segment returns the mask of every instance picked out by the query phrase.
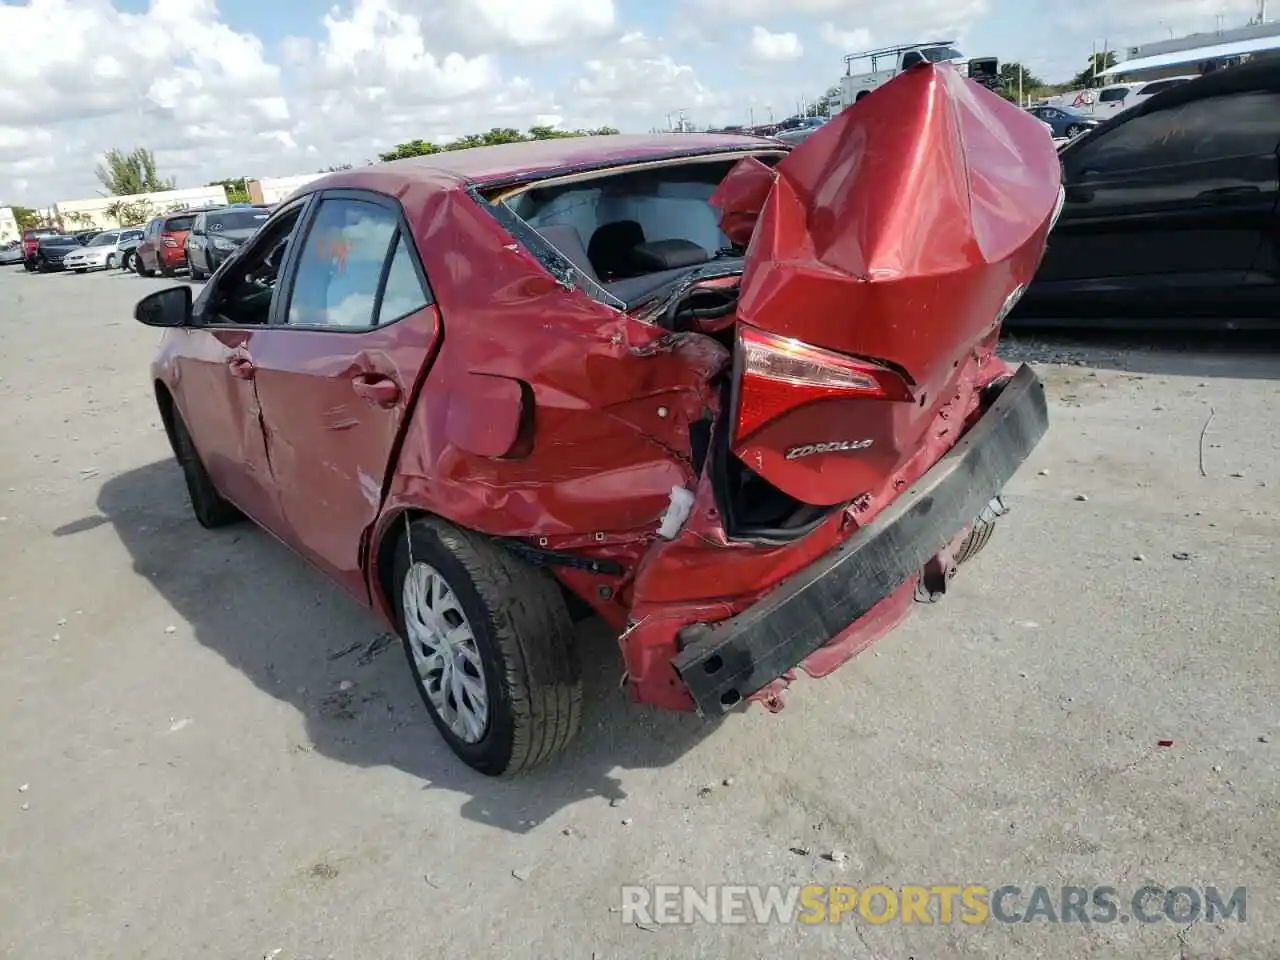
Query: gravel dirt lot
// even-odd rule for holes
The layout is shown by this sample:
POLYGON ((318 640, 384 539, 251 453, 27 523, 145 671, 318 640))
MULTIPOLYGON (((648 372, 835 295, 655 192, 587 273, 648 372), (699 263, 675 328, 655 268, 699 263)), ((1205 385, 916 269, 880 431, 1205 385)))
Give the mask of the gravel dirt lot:
POLYGON ((614 640, 595 623, 581 630, 588 681, 584 728, 571 750, 551 766, 510 782, 471 775, 438 740, 397 649, 341 652, 377 640, 382 627, 267 535, 243 525, 212 533, 194 523, 154 407, 146 369, 159 334, 131 321, 134 300, 165 282, 126 275, 33 275, 8 267, 0 275, 0 752, 0 946, 14 959, 95 958, 742 957, 1275 958, 1280 938, 1280 354, 1015 341, 1009 354, 1040 363, 1052 400, 1052 431, 1007 491, 1013 513, 940 605, 920 605, 906 624, 826 681, 797 681, 780 716, 756 709, 714 724, 623 703, 614 640), (620 918, 623 883, 868 883, 1172 886, 1248 887, 1246 923, 904 925, 847 919, 838 925, 636 926, 620 918))

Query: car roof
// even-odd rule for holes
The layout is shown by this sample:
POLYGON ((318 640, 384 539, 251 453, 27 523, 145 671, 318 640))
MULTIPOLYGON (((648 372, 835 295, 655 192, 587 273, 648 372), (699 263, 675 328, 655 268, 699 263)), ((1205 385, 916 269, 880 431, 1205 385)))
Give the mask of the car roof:
POLYGON ((376 186, 385 189, 389 180, 411 181, 448 189, 477 185, 526 182, 553 175, 633 163, 709 155, 746 150, 778 150, 779 142, 749 135, 680 133, 672 134, 586 136, 522 142, 471 148, 397 160, 330 174, 308 183, 298 191, 302 194, 339 186, 376 186))

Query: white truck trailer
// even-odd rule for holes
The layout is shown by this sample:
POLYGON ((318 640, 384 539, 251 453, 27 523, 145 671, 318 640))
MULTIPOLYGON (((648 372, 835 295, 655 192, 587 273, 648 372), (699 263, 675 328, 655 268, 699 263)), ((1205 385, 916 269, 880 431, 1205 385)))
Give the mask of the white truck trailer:
POLYGON ((920 42, 876 49, 847 55, 843 58, 846 70, 840 82, 841 109, 846 108, 912 66, 927 62, 935 63, 948 62, 977 82, 992 89, 999 88, 998 59, 992 57, 968 58, 957 49, 954 40, 920 42), (854 73, 855 63, 859 68, 859 73, 854 73))

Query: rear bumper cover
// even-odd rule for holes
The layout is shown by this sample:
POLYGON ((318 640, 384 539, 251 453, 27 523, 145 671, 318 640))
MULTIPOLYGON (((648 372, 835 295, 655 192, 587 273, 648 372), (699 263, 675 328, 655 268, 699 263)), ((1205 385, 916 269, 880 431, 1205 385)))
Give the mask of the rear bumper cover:
POLYGON ((874 519, 838 547, 785 580, 764 598, 732 618, 710 625, 695 625, 680 631, 681 649, 671 662, 701 714, 719 715, 787 672, 897 590, 955 538, 1003 488, 1048 429, 1048 414, 1043 385, 1029 366, 1021 366, 980 419, 940 461, 874 519))

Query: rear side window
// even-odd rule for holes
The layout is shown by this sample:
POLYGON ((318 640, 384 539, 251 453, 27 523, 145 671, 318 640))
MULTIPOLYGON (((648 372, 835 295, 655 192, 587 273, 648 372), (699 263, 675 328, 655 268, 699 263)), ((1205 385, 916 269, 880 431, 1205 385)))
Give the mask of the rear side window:
POLYGON ((1098 102, 1112 102, 1125 100, 1130 88, 1124 87, 1104 89, 1098 97, 1098 102))
POLYGON ((405 239, 402 234, 398 240, 388 273, 377 320, 378 325, 393 322, 426 306, 428 301, 405 239))
POLYGON ((378 203, 344 198, 322 200, 299 257, 285 322, 291 325, 360 330, 391 322, 425 306, 428 301, 407 246, 399 233, 399 219, 391 209, 378 203))

